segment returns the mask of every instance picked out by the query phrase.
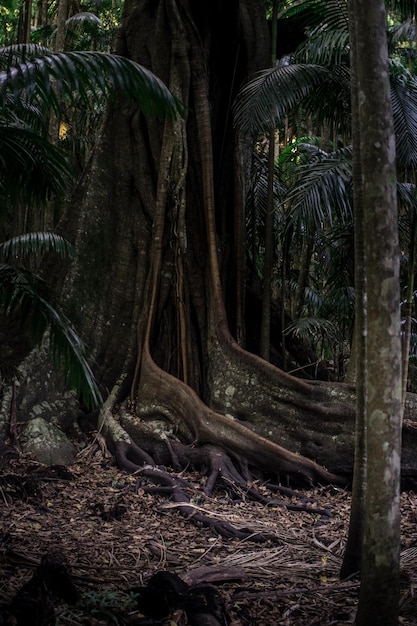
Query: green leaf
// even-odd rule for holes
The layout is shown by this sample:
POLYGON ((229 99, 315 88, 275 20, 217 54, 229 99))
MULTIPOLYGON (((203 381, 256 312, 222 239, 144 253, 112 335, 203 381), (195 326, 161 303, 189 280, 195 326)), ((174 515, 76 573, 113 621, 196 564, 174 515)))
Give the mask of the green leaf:
POLYGON ((7 315, 18 314, 22 324, 28 324, 31 337, 35 342, 40 343, 47 329, 49 329, 49 348, 55 363, 63 367, 68 384, 79 392, 84 403, 91 408, 101 404, 102 399, 91 369, 86 358, 84 345, 66 316, 51 304, 48 286, 40 277, 27 270, 10 266, 6 264, 0 264, 0 300, 7 315))
POLYGON ((288 335, 292 334, 297 337, 308 338, 316 337, 321 334, 327 334, 329 337, 337 335, 337 330, 334 324, 327 319, 314 317, 303 317, 292 322, 284 329, 284 334, 288 335))
POLYGON ((59 235, 49 232, 35 232, 13 237, 0 245, 0 254, 2 254, 5 262, 9 262, 12 258, 15 259, 23 260, 27 257, 32 257, 35 255, 52 251, 65 258, 74 259, 76 255, 75 250, 71 243, 59 235))
POLYGON ((74 91, 86 94, 88 90, 92 92, 98 89, 110 97, 120 94, 139 103, 140 108, 147 114, 155 113, 162 118, 166 115, 175 116, 182 111, 180 103, 170 92, 163 82, 150 71, 133 61, 120 56, 92 51, 56 53, 42 47, 30 45, 11 46, 11 50, 0 50, 0 60, 13 53, 17 59, 20 53, 20 60, 6 70, 0 73, 0 90, 1 102, 4 106, 6 93, 12 93, 16 103, 23 94, 30 99, 34 94, 48 106, 57 107, 57 94, 60 98, 71 97, 74 91))
POLYGON ((290 224, 302 229, 311 233, 323 228, 325 224, 331 225, 336 217, 339 223, 349 222, 352 218, 351 193, 351 184, 352 166, 351 159, 352 151, 351 147, 339 149, 331 153, 327 153, 314 144, 299 143, 291 149, 292 159, 296 162, 291 169, 293 183, 284 199, 291 217, 290 224))
POLYGON ((0 211, 5 212, 9 206, 13 208, 16 203, 39 205, 44 204, 54 193, 59 195, 64 193, 71 178, 70 170, 66 160, 61 151, 30 129, 21 127, 17 124, 0 125, 0 211))
POLYGON ((318 65, 298 64, 296 65, 282 65, 259 72, 244 86, 237 96, 234 106, 234 122, 240 132, 255 136, 271 127, 275 127, 284 123, 285 116, 309 96, 331 74, 329 69, 318 65))
POLYGON ((396 154, 398 163, 401 169, 406 172, 414 171, 417 167, 417 78, 409 72, 400 63, 390 60, 391 92, 391 99, 394 121, 394 127, 396 139, 396 154))

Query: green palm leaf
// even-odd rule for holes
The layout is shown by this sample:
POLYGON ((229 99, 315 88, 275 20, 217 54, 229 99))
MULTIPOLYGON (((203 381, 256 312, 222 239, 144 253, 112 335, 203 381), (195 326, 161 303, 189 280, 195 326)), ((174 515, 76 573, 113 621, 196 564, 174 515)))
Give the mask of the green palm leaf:
POLYGON ((297 0, 292 2, 280 12, 279 17, 282 18, 296 16, 301 17, 301 22, 305 27, 314 28, 326 23, 327 28, 334 29, 344 29, 348 30, 348 19, 347 0, 297 0))
POLYGON ((327 66, 344 64, 348 66, 349 60, 349 32, 346 24, 344 29, 331 30, 320 28, 313 32, 306 41, 298 47, 293 57, 297 63, 305 63, 322 65, 327 66))
POLYGON ((390 0, 389 4, 391 8, 395 9, 399 11, 404 15, 413 15, 415 10, 415 0, 390 0))
POLYGON ((102 20, 98 16, 93 13, 87 11, 85 12, 81 12, 76 14, 72 16, 66 20, 66 25, 69 26, 74 25, 83 24, 87 22, 90 22, 98 26, 102 26, 102 20))
POLYGON ((41 253, 54 252, 65 258, 73 259, 76 255, 75 250, 71 243, 59 235, 49 232, 35 232, 13 237, 0 245, 0 253, 7 264, 12 259, 18 259, 21 261, 28 257, 32 257, 41 253))
POLYGON ((98 406, 102 401, 100 392, 95 381, 94 376, 86 359, 84 345, 66 316, 50 303, 47 285, 40 277, 27 270, 0 263, 0 301, 3 305, 6 314, 11 315, 18 312, 22 323, 28 323, 31 336, 34 341, 40 342, 47 328, 49 329, 49 348, 55 362, 62 365, 66 374, 68 384, 79 391, 82 399, 87 406, 98 406))
POLYGON ((404 41, 411 43, 415 41, 415 27, 414 20, 410 17, 406 20, 400 24, 396 24, 390 28, 389 33, 389 42, 392 48, 399 42, 404 41))
POLYGON ((70 170, 66 160, 62 153, 58 148, 46 141, 35 132, 30 129, 8 124, 9 125, 0 125, 0 195, 1 211, 5 211, 17 203, 39 205, 43 203, 54 194, 62 194, 65 190, 70 179, 70 170))
POLYGON ((328 319, 316 317, 305 317, 293 321, 285 328, 284 333, 287 335, 293 334, 295 336, 307 339, 311 339, 321 335, 325 334, 329 337, 333 337, 337 336, 337 330, 335 325, 328 319))
POLYGON ((352 211, 350 193, 352 168, 351 161, 351 147, 343 148, 327 154, 317 146, 310 144, 298 144, 296 148, 292 148, 292 157, 296 163, 291 169, 295 180, 284 201, 289 208, 292 224, 297 225, 314 233, 317 229, 321 229, 325 223, 331 224, 336 216, 340 224, 352 219, 352 211))
POLYGON ((136 101, 145 113, 155 113, 160 116, 168 115, 175 116, 181 109, 180 105, 161 80, 141 65, 124 57, 98 52, 88 51, 55 53, 43 47, 31 45, 19 45, 0 50, 0 66, 7 62, 7 69, 0 73, 0 102, 4 103, 7 94, 12 94, 17 102, 23 94, 30 99, 36 94, 37 99, 49 106, 59 109, 59 98, 66 97, 72 98, 74 92, 81 94, 88 103, 87 92, 91 93, 98 89, 110 98, 121 94, 136 101), (16 62, 10 64, 10 57, 16 62))
POLYGON ((396 152, 398 164, 403 171, 415 170, 417 167, 417 78, 410 73, 399 63, 391 60, 390 64, 391 84, 391 98, 394 120, 394 126, 396 138, 396 152))
POLYGON ((301 104, 324 80, 330 76, 330 70, 322 66, 305 64, 287 65, 281 64, 274 68, 261 71, 241 89, 237 97, 234 107, 234 116, 235 124, 242 133, 256 135, 269 128, 283 123, 286 115, 292 110, 301 104))

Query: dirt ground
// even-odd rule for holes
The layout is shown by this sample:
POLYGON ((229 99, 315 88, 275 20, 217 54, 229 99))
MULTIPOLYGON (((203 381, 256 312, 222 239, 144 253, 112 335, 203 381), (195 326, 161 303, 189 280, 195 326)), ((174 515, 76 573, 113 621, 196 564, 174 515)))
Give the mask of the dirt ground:
MULTIPOLYGON (((176 504, 160 494, 148 494, 136 475, 128 475, 114 467, 100 442, 95 439, 79 452, 76 463, 68 468, 46 467, 26 458, 3 459, 0 471, 0 624, 107 625, 158 624, 188 626, 187 613, 179 606, 165 621, 147 616, 138 607, 137 588, 146 586, 152 575, 162 571, 178 574, 187 584, 210 583, 221 594, 223 623, 232 626, 273 626, 340 625, 353 623, 359 586, 356 579, 341 583, 338 577, 347 534, 350 493, 332 486, 322 487, 301 494, 308 497, 309 512, 287 510, 287 505, 300 505, 301 498, 277 495, 269 506, 248 500, 244 494, 232 500, 226 485, 219 484, 211 500, 201 493, 201 476, 185 474, 195 487, 195 495, 191 501, 189 520, 180 515, 176 504), (47 555, 61 560, 70 584, 76 589, 76 599, 57 591, 48 610, 37 611, 36 605, 30 605, 29 618, 17 609, 25 600, 25 594, 15 595, 35 575, 47 555), (244 541, 219 537, 211 529, 195 525, 192 520, 193 508, 204 511, 216 519, 226 519, 237 527, 251 528, 253 537, 244 541), (260 532, 274 538, 264 544, 253 541, 260 532), (330 517, 314 510, 329 509, 330 517)), ((400 625, 417 625, 417 494, 402 493, 402 536, 400 625)), ((45 602, 45 596, 38 589, 39 602, 45 602)))

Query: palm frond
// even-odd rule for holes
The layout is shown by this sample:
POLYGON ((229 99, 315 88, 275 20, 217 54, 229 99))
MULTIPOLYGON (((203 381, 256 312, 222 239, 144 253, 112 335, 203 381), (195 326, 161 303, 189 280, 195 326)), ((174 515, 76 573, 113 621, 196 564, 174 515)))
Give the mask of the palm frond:
POLYGON ((281 19, 290 18, 295 16, 301 18, 300 22, 304 27, 311 26, 315 26, 323 22, 326 9, 326 0, 296 0, 283 7, 281 11, 279 11, 278 16, 281 19))
MULTIPOLYGON (((251 180, 246 199, 245 209, 246 215, 245 223, 248 246, 248 253, 253 257, 257 256, 262 257, 264 251, 266 214, 268 205, 268 159, 265 153, 254 152, 253 157, 253 163, 251 180)), ((285 195, 286 188, 280 179, 278 166, 276 166, 273 182, 274 205, 275 209, 273 215, 274 224, 273 231, 275 238, 279 237, 282 230, 282 213, 277 210, 279 202, 285 195)))
POLYGON ((294 55, 295 62, 300 63, 305 63, 322 65, 327 66, 345 64, 349 64, 349 33, 346 27, 344 29, 334 30, 319 28, 310 35, 305 42, 298 47, 294 55))
POLYGON ((324 24, 331 29, 343 29, 348 30, 348 17, 347 0, 297 0, 292 2, 280 12, 279 17, 282 18, 296 16, 301 18, 301 24, 310 29, 322 26, 324 24))
MULTIPOLYGON (((303 295, 304 302, 307 308, 312 309, 318 311, 322 305, 323 301, 323 294, 318 292, 316 289, 308 285, 304 288, 304 297, 303 295)), ((297 287, 295 283, 294 288, 297 287)))
POLYGON ((35 205, 43 203, 54 194, 63 194, 71 177, 69 165, 62 153, 58 148, 46 141, 35 132, 29 129, 11 125, 0 125, 0 195, 1 211, 5 211, 19 202, 35 205))
POLYGON ((416 186, 413 183, 397 181, 397 194, 400 206, 409 210, 417 210, 416 186))
POLYGON ((417 169, 417 79, 399 63, 391 60, 390 65, 391 87, 391 99, 393 112, 396 141, 396 149, 397 159, 400 169, 407 172, 417 169))
POLYGON ((300 143, 295 151, 294 158, 299 151, 302 156, 301 163, 293 168, 293 174, 296 178, 285 199, 291 218, 291 223, 313 232, 323 227, 325 223, 332 224, 335 217, 342 223, 351 219, 352 211, 350 194, 351 178, 351 147, 343 148, 330 153, 326 153, 318 147, 309 145, 304 146, 300 143), (309 158, 306 163, 306 154, 309 158))
POLYGON ((69 26, 77 25, 87 23, 85 22, 90 22, 100 26, 102 25, 102 20, 98 16, 90 12, 86 11, 75 14, 66 20, 66 25, 69 26))
POLYGON ((0 111, 0 125, 12 126, 20 128, 29 128, 39 134, 44 135, 46 126, 42 111, 35 101, 31 101, 21 98, 18 103, 11 94, 7 94, 4 102, 3 107, 0 111))
MULTIPOLYGON (((163 82, 150 71, 133 61, 120 56, 98 52, 88 51, 56 53, 42 47, 31 45, 13 46, 10 53, 20 57, 20 61, 8 66, 8 69, 0 73, 0 102, 4 103, 7 94, 12 94, 17 102, 23 94, 30 99, 35 94, 45 104, 57 109, 59 108, 58 96, 71 98, 74 92, 81 94, 88 103, 87 91, 92 94, 97 88, 109 97, 121 94, 136 101, 144 113, 154 113, 162 117, 168 114, 175 117, 181 110, 181 104, 170 92, 163 82)), ((5 51, 0 56, 7 56, 5 51)))
POLYGON ((415 9, 415 0, 390 0, 390 5, 394 10, 398 10, 403 16, 413 16, 415 9))
POLYGON ((237 96, 234 106, 234 121, 237 128, 244 134, 256 135, 269 128, 283 123, 286 115, 303 101, 329 76, 330 72, 327 68, 318 65, 298 64, 294 65, 282 65, 259 72, 243 87, 237 96))
POLYGON ((101 395, 85 355, 85 347, 67 317, 51 304, 47 296, 48 288, 46 283, 38 276, 27 270, 10 266, 6 264, 0 264, 0 300, 7 315, 18 313, 22 323, 28 323, 32 339, 39 344, 46 331, 49 328, 49 348, 55 362, 63 367, 68 384, 79 392, 84 403, 90 407, 97 406, 102 402, 101 395))
POLYGON ((48 53, 49 49, 43 46, 35 44, 23 45, 14 44, 0 48, 0 72, 6 71, 11 67, 17 66, 22 62, 24 62, 35 56, 41 56, 48 53))
POLYGON ((415 40, 415 25, 414 20, 411 16, 402 23, 396 24, 389 29, 389 42, 392 48, 394 46, 399 42, 402 41, 408 41, 411 45, 415 40))
POLYGON ((14 237, 0 244, 0 253, 7 264, 12 259, 19 259, 20 262, 27 257, 31 257, 48 252, 54 252, 65 258, 74 259, 76 255, 75 250, 71 243, 61 236, 50 232, 33 232, 14 237))
POLYGON ((289 335, 291 334, 297 337, 308 339, 316 338, 321 335, 325 334, 329 337, 333 337, 337 335, 337 330, 335 325, 330 321, 328 319, 315 317, 304 317, 293 321, 284 329, 284 334, 289 335))

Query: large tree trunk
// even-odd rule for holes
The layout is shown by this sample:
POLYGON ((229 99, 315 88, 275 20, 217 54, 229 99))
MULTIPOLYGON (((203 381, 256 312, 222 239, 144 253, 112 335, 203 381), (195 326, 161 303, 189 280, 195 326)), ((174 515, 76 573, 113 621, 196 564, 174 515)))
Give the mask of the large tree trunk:
MULTIPOLYGON (((101 413, 101 426, 120 463, 132 470, 149 462, 197 463, 191 447, 180 447, 180 443, 216 446, 231 455, 242 476, 246 462, 274 475, 288 476, 298 482, 331 481, 343 483, 350 479, 353 460, 353 436, 354 401, 352 388, 300 381, 244 350, 234 339, 236 320, 241 320, 233 271, 235 242, 234 224, 242 222, 234 213, 243 207, 235 180, 241 180, 241 158, 237 158, 230 106, 239 87, 252 72, 268 64, 269 42, 262 0, 191 1, 163 0, 127 0, 115 51, 146 66, 163 79, 185 106, 184 118, 174 122, 145 119, 132 102, 110 109, 97 147, 60 229, 77 243, 78 259, 67 274, 64 292, 65 303, 90 350, 91 360, 104 391, 113 392, 101 413)), ((410 447, 410 467, 414 467, 414 450, 410 447)))
MULTIPOLYGON (((297 412, 309 416, 313 411, 328 416, 327 395, 286 375, 241 349, 229 333, 224 300, 234 312, 234 299, 225 297, 234 281, 229 271, 224 285, 220 285, 221 265, 227 263, 233 250, 233 208, 240 205, 233 196, 236 165, 230 105, 243 79, 268 59, 267 35, 262 3, 225 2, 220 15, 207 3, 180 4, 172 0, 158 3, 128 2, 115 50, 151 68, 185 104, 185 120, 147 123, 132 105, 123 107, 109 114, 103 134, 76 204, 83 206, 77 230, 79 261, 71 275, 70 291, 85 304, 77 323, 89 338, 95 359, 100 365, 101 383, 110 389, 121 373, 127 372, 131 404, 122 412, 121 423, 141 446, 138 423, 157 416, 172 422, 182 437, 190 442, 214 443, 264 469, 291 474, 310 480, 337 480, 325 470, 251 434, 238 423, 241 419, 259 423, 267 413, 287 425, 297 412)), ((109 423, 106 427, 108 437, 116 436, 109 423)))

